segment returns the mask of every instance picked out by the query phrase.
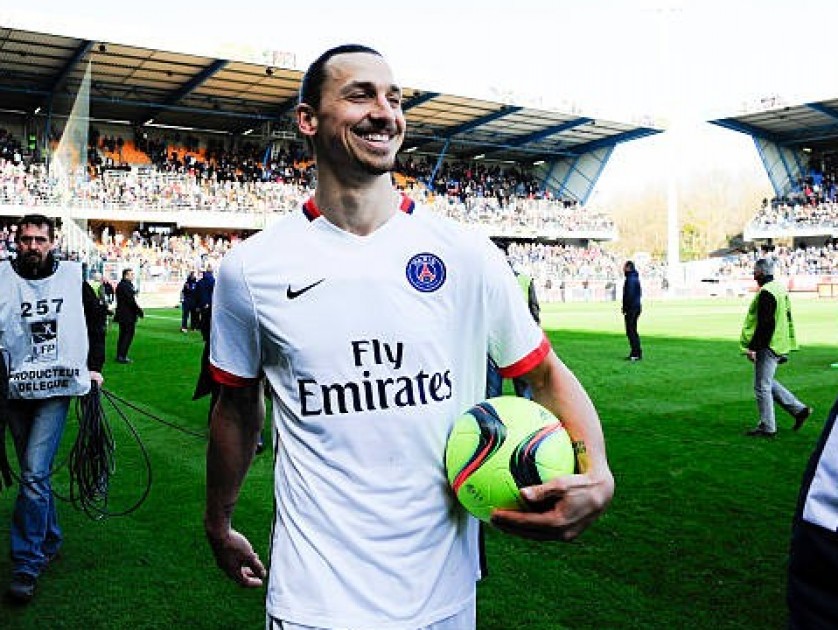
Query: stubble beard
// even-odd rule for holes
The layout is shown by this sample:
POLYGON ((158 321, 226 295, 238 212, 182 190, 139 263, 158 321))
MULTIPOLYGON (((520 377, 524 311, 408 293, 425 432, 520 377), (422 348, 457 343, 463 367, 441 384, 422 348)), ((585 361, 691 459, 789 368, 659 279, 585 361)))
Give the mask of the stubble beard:
POLYGON ((361 163, 362 167, 371 175, 380 176, 390 173, 394 170, 395 162, 395 158, 388 160, 388 162, 381 164, 366 162, 361 163))
POLYGON ((381 156, 377 156, 373 157, 362 153, 354 151, 347 156, 347 165, 356 172, 377 177, 390 173, 395 169, 395 155, 381 156))

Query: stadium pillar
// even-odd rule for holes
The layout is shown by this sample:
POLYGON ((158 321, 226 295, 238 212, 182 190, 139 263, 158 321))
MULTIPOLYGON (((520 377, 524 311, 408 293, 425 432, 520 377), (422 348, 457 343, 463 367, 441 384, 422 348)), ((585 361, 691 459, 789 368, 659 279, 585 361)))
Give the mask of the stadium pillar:
MULTIPOLYGON (((667 180, 667 271, 668 293, 672 294, 677 286, 681 285, 679 251, 680 246, 679 237, 678 194, 675 170, 671 165, 675 163, 670 160, 668 168, 667 180)), ((674 144, 670 138, 670 147, 674 144)))
POLYGON ((682 24, 683 9, 676 5, 668 6, 665 2, 663 7, 656 9, 659 38, 659 60, 664 88, 663 95, 666 103, 668 123, 664 136, 666 162, 667 196, 667 294, 672 295, 683 283, 680 266, 680 241, 678 197, 678 171, 676 166, 680 161, 679 139, 681 131, 678 123, 682 121, 685 112, 681 82, 683 76, 676 64, 675 52, 672 45, 673 37, 679 37, 682 24))

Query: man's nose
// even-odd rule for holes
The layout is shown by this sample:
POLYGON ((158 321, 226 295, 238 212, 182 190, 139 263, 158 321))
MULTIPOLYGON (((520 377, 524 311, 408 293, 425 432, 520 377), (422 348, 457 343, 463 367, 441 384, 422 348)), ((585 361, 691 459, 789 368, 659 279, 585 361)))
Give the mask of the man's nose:
POLYGON ((395 118, 395 109, 393 105, 386 94, 381 94, 375 99, 373 111, 375 115, 391 119, 395 118))

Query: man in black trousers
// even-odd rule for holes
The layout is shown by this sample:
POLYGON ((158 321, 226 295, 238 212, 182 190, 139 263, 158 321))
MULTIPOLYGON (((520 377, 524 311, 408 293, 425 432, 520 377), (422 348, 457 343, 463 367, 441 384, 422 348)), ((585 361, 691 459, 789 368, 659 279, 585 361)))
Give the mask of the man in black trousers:
POLYGON ((122 270, 122 278, 116 287, 116 308, 114 320, 118 323, 119 327, 116 362, 124 364, 133 362, 128 356, 128 352, 134 337, 137 319, 144 317, 144 313, 136 300, 136 290, 133 282, 135 274, 133 269, 127 268, 122 270))
POLYGON ((637 325, 641 312, 641 298, 642 292, 638 273, 633 261, 627 261, 624 266, 625 281, 623 286, 622 311, 624 318, 626 335, 630 345, 630 352, 626 359, 632 361, 638 361, 642 359, 642 351, 640 339, 637 330, 637 325))
POLYGON ((198 316, 198 328, 201 330, 208 328, 209 324, 204 325, 203 321, 205 318, 209 321, 210 315, 210 311, 215 283, 215 278, 211 266, 207 265, 200 278, 196 283, 193 298, 193 305, 198 316))

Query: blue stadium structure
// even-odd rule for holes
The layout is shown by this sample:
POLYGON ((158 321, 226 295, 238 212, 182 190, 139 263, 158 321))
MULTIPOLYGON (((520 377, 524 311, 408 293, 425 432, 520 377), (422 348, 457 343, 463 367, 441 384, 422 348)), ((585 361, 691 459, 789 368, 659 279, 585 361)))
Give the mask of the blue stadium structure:
POLYGON ((772 220, 760 220, 760 215, 745 231, 745 240, 755 240, 782 237, 800 238, 822 236, 838 238, 838 224, 835 220, 834 206, 837 194, 835 187, 838 162, 838 99, 792 105, 788 105, 769 98, 753 111, 734 116, 709 121, 713 124, 748 135, 752 138, 774 191, 772 220), (794 210, 795 206, 819 209, 805 214, 794 210))
POLYGON ((809 174, 810 159, 814 155, 834 155, 838 149, 838 99, 790 106, 776 104, 775 99, 770 99, 762 110, 710 121, 713 124, 751 136, 762 161, 777 197, 784 197, 797 192, 802 192, 802 183, 809 174))

